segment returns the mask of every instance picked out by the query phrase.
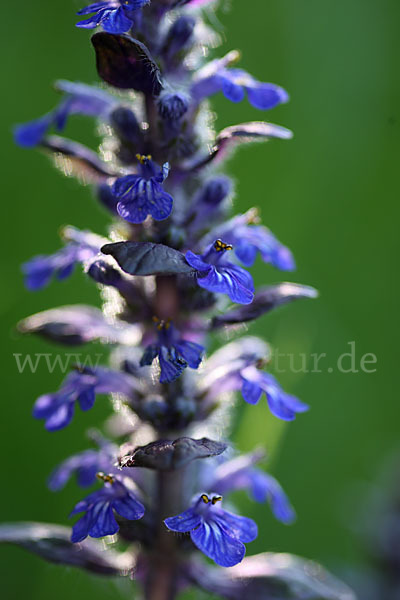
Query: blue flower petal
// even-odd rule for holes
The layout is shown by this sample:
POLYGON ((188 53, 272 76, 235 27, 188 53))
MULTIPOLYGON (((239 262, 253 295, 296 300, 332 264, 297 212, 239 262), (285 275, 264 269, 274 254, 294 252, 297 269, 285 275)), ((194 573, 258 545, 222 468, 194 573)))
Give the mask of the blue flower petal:
POLYGON ((96 475, 99 470, 98 464, 90 464, 92 465, 82 466, 77 469, 76 475, 77 477, 77 482, 80 487, 88 487, 92 485, 96 480, 96 475))
POLYGON ((204 351, 204 347, 198 344, 181 339, 175 345, 176 349, 182 356, 188 364, 188 366, 194 369, 198 368, 201 362, 204 351))
POLYGON ((113 507, 119 515, 129 520, 137 520, 143 517, 145 510, 143 505, 132 493, 128 492, 124 497, 116 499, 113 503, 113 507))
POLYGON ((235 265, 228 265, 230 266, 216 267, 225 279, 226 292, 233 302, 244 304, 249 304, 253 301, 254 295, 254 285, 252 277, 249 273, 240 267, 235 265))
POLYGON ((169 194, 165 192, 159 184, 155 182, 152 182, 152 192, 151 196, 148 201, 148 211, 154 219, 159 221, 164 220, 169 217, 172 211, 173 202, 173 198, 169 194))
POLYGON ((150 344, 152 345, 147 346, 141 358, 140 362, 140 366, 144 366, 151 365, 156 357, 157 357, 159 351, 159 347, 155 344, 150 344))
POLYGON ((191 95, 195 100, 200 101, 204 98, 209 97, 222 90, 223 80, 219 75, 215 75, 210 77, 202 79, 194 83, 191 89, 191 95))
POLYGON ((191 508, 186 511, 176 516, 165 519, 164 523, 170 530, 183 533, 191 531, 199 526, 202 522, 202 518, 195 512, 194 508, 191 508))
POLYGON ((89 530, 89 534, 91 537, 98 538, 108 535, 114 535, 120 529, 116 521, 109 501, 105 501, 98 504, 88 511, 91 515, 91 525, 89 530))
POLYGON ((63 266, 56 271, 57 279, 61 281, 71 276, 74 271, 76 263, 74 259, 73 262, 71 262, 63 266))
POLYGON ((72 529, 71 542, 76 543, 83 541, 88 535, 91 522, 91 514, 87 513, 79 519, 74 525, 72 529))
POLYGON ((47 257, 38 256, 23 264, 22 267, 25 277, 25 284, 28 289, 32 291, 40 290, 49 283, 54 272, 54 266, 48 262, 47 257))
POLYGON ((280 87, 273 84, 254 82, 254 85, 246 87, 249 103, 256 108, 262 110, 269 110, 281 103, 287 102, 289 98, 287 92, 280 87))
POLYGON ((275 416, 283 420, 289 421, 294 420, 297 412, 304 412, 308 410, 308 406, 300 401, 295 397, 285 393, 276 380, 272 375, 265 373, 260 373, 260 384, 266 395, 268 404, 271 411, 275 416))
POLYGON ((244 99, 245 95, 244 90, 242 86, 236 83, 231 79, 227 77, 224 77, 222 83, 222 92, 227 99, 235 103, 239 103, 244 99))
POLYGON ((229 536, 219 523, 212 521, 208 522, 204 522, 196 529, 190 532, 191 538, 196 547, 222 567, 230 567, 235 565, 242 561, 246 550, 244 544, 236 538, 229 536))
POLYGON ((143 179, 137 175, 128 175, 116 179, 111 188, 112 193, 118 198, 123 199, 131 200, 135 197, 136 193, 134 186, 143 179))
POLYGON ((74 402, 66 402, 58 406, 51 416, 46 419, 45 427, 49 432, 57 431, 64 428, 69 425, 72 420, 74 413, 74 402))
POLYGON ((23 147, 29 148, 37 146, 40 143, 50 127, 53 121, 53 114, 50 113, 38 119, 25 124, 17 125, 14 129, 14 139, 17 144, 23 147))
POLYGON ((122 34, 128 31, 133 25, 132 20, 126 16, 125 12, 122 6, 115 10, 111 10, 106 14, 102 20, 101 24, 104 30, 109 33, 116 34, 122 34))
POLYGON ((87 411, 93 408, 95 402, 96 396, 94 384, 93 386, 85 389, 79 394, 77 399, 80 407, 82 411, 87 411))
POLYGON ((213 511, 212 519, 219 524, 221 528, 225 529, 228 534, 232 537, 234 537, 245 543, 251 542, 255 540, 258 534, 258 528, 256 523, 250 518, 239 516, 221 509, 213 511))
POLYGON ((195 269, 200 272, 207 272, 212 268, 210 264, 205 262, 200 256, 195 254, 191 251, 187 251, 185 255, 186 260, 190 266, 191 266, 195 269))
POLYGON ((262 388, 256 383, 244 379, 241 391, 244 400, 248 403, 254 405, 258 403, 263 392, 262 388))
POLYGON ((249 267, 253 265, 255 261, 257 254, 257 250, 256 246, 247 243, 243 241, 234 246, 235 253, 238 258, 245 266, 249 267))
POLYGON ((292 523, 296 519, 296 514, 281 486, 275 478, 268 474, 258 469, 252 469, 251 486, 252 495, 257 502, 264 502, 268 500, 271 506, 272 511, 275 517, 282 522, 288 524, 292 523))
POLYGON ((145 204, 140 204, 133 201, 122 201, 117 204, 117 211, 120 217, 129 222, 135 224, 139 224, 143 222, 147 218, 148 214, 148 206, 145 204))
POLYGON ((178 356, 174 348, 167 348, 163 346, 160 349, 159 356, 160 370, 161 368, 160 382, 163 383, 171 382, 175 380, 180 376, 183 371, 187 366, 187 363, 182 357, 178 356))
POLYGON ((98 12, 98 13, 87 19, 82 20, 77 23, 76 22, 76 27, 83 28, 93 29, 99 26, 102 20, 109 11, 107 10, 109 9, 103 9, 98 12))
POLYGON ((54 407, 56 406, 58 399, 58 395, 54 394, 46 394, 39 397, 34 404, 33 413, 34 418, 41 419, 45 419, 51 415, 54 411, 54 407))
POLYGON ((209 265, 209 271, 205 277, 198 277, 197 282, 199 286, 212 292, 219 293, 223 293, 228 295, 232 301, 242 304, 250 304, 254 297, 254 285, 251 275, 239 267, 229 264, 229 266, 219 266, 209 265))
MULTIPOLYGON (((121 201, 117 205, 117 210, 120 216, 126 220, 133 223, 142 223, 149 213, 156 220, 164 220, 171 214, 173 202, 173 198, 163 190, 160 182, 164 180, 168 173, 164 173, 164 167, 163 170, 159 171, 148 179, 135 175, 130 175, 119 178, 115 181, 111 189, 113 194, 121 201)), ((155 171, 156 165, 152 163, 148 165, 143 165, 143 169, 155 171)))

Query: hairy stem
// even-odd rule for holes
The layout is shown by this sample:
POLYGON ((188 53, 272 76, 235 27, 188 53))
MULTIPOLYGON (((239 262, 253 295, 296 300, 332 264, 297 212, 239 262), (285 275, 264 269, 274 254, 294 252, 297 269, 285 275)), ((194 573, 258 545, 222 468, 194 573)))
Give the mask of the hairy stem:
POLYGON ((157 504, 158 508, 157 521, 157 536, 153 550, 149 558, 149 566, 145 590, 145 600, 173 600, 177 596, 179 589, 179 552, 177 536, 167 529, 164 523, 164 519, 181 511, 182 507, 183 485, 183 470, 165 472, 161 471, 157 473, 157 504))

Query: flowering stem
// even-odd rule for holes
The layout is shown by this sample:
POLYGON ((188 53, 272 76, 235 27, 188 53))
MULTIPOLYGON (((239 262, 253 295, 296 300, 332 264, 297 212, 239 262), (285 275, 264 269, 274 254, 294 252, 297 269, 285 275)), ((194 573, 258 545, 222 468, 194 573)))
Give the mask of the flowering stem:
POLYGON ((179 311, 179 298, 175 278, 170 276, 158 276, 156 280, 156 298, 155 302, 156 314, 160 319, 170 319, 174 320, 177 316, 179 311))
POLYGON ((146 600, 173 600, 178 593, 179 581, 178 573, 179 555, 176 535, 167 530, 164 524, 164 519, 175 512, 181 510, 183 483, 183 469, 169 472, 160 471, 157 475, 157 500, 158 504, 157 527, 157 535, 152 553, 149 558, 149 567, 145 589, 146 600))

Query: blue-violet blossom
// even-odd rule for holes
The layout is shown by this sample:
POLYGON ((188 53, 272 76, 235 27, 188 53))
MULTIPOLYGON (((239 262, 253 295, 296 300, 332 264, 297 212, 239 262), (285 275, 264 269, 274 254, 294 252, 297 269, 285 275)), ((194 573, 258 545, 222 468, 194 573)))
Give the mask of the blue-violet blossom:
POLYGON ((308 406, 302 402, 295 396, 285 393, 275 378, 271 374, 261 371, 255 365, 251 365, 241 370, 236 376, 240 378, 240 382, 242 395, 245 401, 250 404, 257 404, 263 393, 265 393, 269 408, 272 414, 283 420, 290 421, 295 419, 297 413, 301 413, 308 410, 308 406))
POLYGON ((123 373, 104 368, 98 368, 72 372, 66 378, 58 392, 40 396, 34 406, 33 415, 36 419, 45 419, 45 426, 48 431, 54 431, 59 430, 69 425, 73 417, 76 403, 78 403, 82 411, 90 410, 94 405, 96 394, 122 393, 128 397, 132 390, 129 376, 123 373))
POLYGON ((115 519, 113 510, 121 516, 129 520, 137 520, 143 517, 145 510, 143 504, 139 501, 134 493, 128 488, 123 479, 119 476, 105 475, 99 472, 98 476, 105 482, 103 488, 94 492, 78 503, 72 511, 70 516, 84 512, 85 513, 75 524, 72 529, 71 541, 75 543, 80 542, 88 536, 99 538, 108 535, 113 535, 119 530, 119 526, 115 519))
POLYGON ((204 351, 204 347, 199 344, 181 338, 179 333, 169 321, 159 321, 155 319, 158 323, 157 328, 158 338, 157 342, 152 344, 147 347, 140 361, 140 366, 151 365, 155 358, 158 357, 161 372, 160 379, 161 383, 171 382, 178 378, 186 367, 197 369, 201 362, 204 351))
POLYGON ((61 101, 56 108, 38 119, 16 126, 14 130, 14 135, 16 143, 23 147, 29 148, 36 146, 42 142, 50 127, 54 126, 57 131, 62 131, 65 127, 69 116, 75 114, 107 119, 108 114, 117 102, 116 98, 104 90, 84 84, 61 80, 56 83, 56 88, 65 93, 66 96, 61 101))
POLYGON ((279 483, 274 477, 254 465, 262 458, 257 452, 243 456, 239 456, 225 462, 223 462, 213 469, 213 475, 209 481, 209 486, 217 492, 222 495, 238 490, 246 490, 253 499, 257 502, 263 503, 268 502, 275 517, 282 522, 286 524, 292 523, 296 518, 295 512, 289 501, 287 496, 279 483))
POLYGON ((191 90, 192 96, 199 101, 216 93, 221 91, 226 98, 235 103, 241 102, 244 98, 246 93, 250 104, 256 108, 262 110, 268 110, 274 108, 279 104, 287 102, 289 98, 287 92, 281 87, 271 83, 267 83, 259 82, 245 71, 240 69, 229 69, 223 66, 217 67, 219 61, 215 61, 216 71, 209 64, 203 76, 200 72, 199 78, 195 82, 191 90))
MULTIPOLYGON (((256 212, 252 209, 245 214, 236 216, 221 227, 218 228, 218 233, 228 244, 232 245, 237 258, 247 267, 253 266, 258 252, 265 263, 269 263, 281 270, 291 271, 295 269, 296 265, 291 251, 276 238, 269 229, 262 225, 253 224, 251 221, 255 219, 256 212)), ((212 233, 207 235, 207 239, 212 239, 212 233)))
POLYGON ((25 275, 25 284, 28 289, 33 290, 38 290, 46 286, 54 274, 59 280, 63 280, 71 275, 77 263, 85 263, 90 260, 99 253, 101 247, 107 240, 88 231, 80 231, 69 226, 65 231, 71 241, 67 244, 62 249, 51 255, 39 255, 34 257, 22 265, 22 269, 25 275))
POLYGON ((87 19, 80 21, 75 25, 78 27, 92 29, 101 25, 105 31, 109 33, 120 34, 129 31, 134 25, 135 11, 141 9, 144 5, 148 4, 150 0, 106 0, 91 4, 78 12, 77 15, 87 15, 95 13, 87 19))
POLYGON ((153 162, 149 156, 142 156, 138 155, 137 157, 140 163, 140 174, 127 175, 117 179, 112 186, 112 192, 115 197, 119 199, 117 206, 117 211, 122 218, 132 223, 142 223, 149 214, 156 220, 164 220, 171 214, 173 202, 173 198, 169 194, 165 192, 161 184, 167 178, 169 171, 169 166, 166 162, 161 169, 153 162))
POLYGON ((174 517, 167 518, 164 522, 170 530, 183 533, 189 532, 193 543, 207 556, 223 567, 229 567, 239 563, 243 559, 246 549, 244 544, 252 541, 257 537, 258 531, 256 523, 251 519, 233 514, 219 507, 217 503, 222 500, 221 496, 202 494, 188 510, 174 517))
POLYGON ((48 487, 53 491, 59 491, 65 486, 74 473, 79 486, 84 487, 90 487, 96 480, 96 474, 100 471, 110 472, 116 457, 116 449, 110 443, 98 449, 89 449, 76 454, 68 458, 55 468, 48 479, 48 487))
POLYGON ((226 252, 232 249, 231 245, 225 243, 220 240, 216 240, 206 251, 203 255, 197 255, 190 251, 186 252, 185 256, 187 261, 197 272, 197 282, 199 286, 212 292, 227 294, 232 301, 241 304, 250 304, 254 297, 254 284, 251 275, 244 269, 228 261, 225 257, 226 252))

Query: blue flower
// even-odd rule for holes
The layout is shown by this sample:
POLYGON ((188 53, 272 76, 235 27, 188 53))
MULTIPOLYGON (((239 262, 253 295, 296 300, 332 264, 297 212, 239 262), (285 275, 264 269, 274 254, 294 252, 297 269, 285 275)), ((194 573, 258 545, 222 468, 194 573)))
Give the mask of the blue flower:
POLYGON ((251 275, 242 268, 226 260, 225 255, 226 251, 231 250, 232 246, 226 244, 220 240, 216 240, 203 255, 197 255, 190 251, 186 253, 186 261, 198 272, 197 279, 198 285, 212 292, 227 294, 232 301, 241 304, 250 304, 254 297, 254 284, 251 275))
POLYGON ((66 95, 54 110, 36 120, 15 127, 14 132, 14 137, 17 144, 23 147, 33 147, 41 143, 44 137, 53 125, 57 131, 62 131, 65 127, 69 115, 76 114, 95 117, 96 118, 106 118, 112 108, 116 105, 117 101, 114 97, 103 90, 84 84, 61 80, 56 83, 56 87, 66 95))
MULTIPOLYGON (((296 265, 291 251, 285 246, 279 242, 275 236, 265 226, 252 224, 251 221, 255 220, 255 211, 252 209, 245 214, 236 216, 222 227, 218 228, 218 232, 225 242, 233 246, 235 253, 238 258, 245 266, 249 267, 253 265, 256 258, 257 252, 259 252, 263 261, 271 264, 278 269, 290 271, 295 269, 296 265)), ((213 232, 207 236, 208 240, 213 238, 213 232)))
POLYGON ((93 406, 97 394, 121 393, 129 397, 132 391, 129 376, 123 373, 104 368, 97 368, 73 372, 68 375, 58 392, 40 396, 34 406, 33 415, 36 419, 45 419, 45 426, 48 431, 54 431, 62 429, 69 425, 73 417, 76 403, 78 403, 82 411, 90 410, 93 406))
POLYGON ((289 98, 287 92, 282 88, 274 84, 259 82, 245 71, 240 69, 229 69, 224 66, 224 60, 220 61, 215 61, 207 66, 199 75, 192 88, 191 93, 194 98, 199 101, 216 93, 221 91, 227 99, 235 103, 241 102, 244 98, 246 93, 250 104, 256 108, 262 110, 272 109, 279 104, 287 102, 289 98))
POLYGON ((253 364, 240 371, 241 389, 242 395, 245 401, 250 404, 257 404, 262 394, 265 394, 270 410, 276 417, 286 421, 290 421, 295 419, 297 413, 301 413, 307 411, 309 407, 292 395, 285 393, 275 378, 270 374, 259 370, 253 364))
POLYGON ((77 27, 93 29, 100 25, 109 33, 120 34, 129 31, 134 25, 134 12, 146 5, 151 0, 106 0, 91 4, 78 12, 77 15, 87 15, 94 13, 90 18, 81 21, 76 24, 77 27))
POLYGON ((105 483, 103 488, 94 492, 78 503, 72 511, 70 516, 84 512, 85 513, 75 524, 72 529, 71 541, 75 543, 80 542, 88 536, 96 538, 114 534, 118 532, 119 526, 115 519, 114 511, 125 519, 132 520, 137 520, 143 517, 145 510, 143 504, 139 501, 134 493, 127 486, 124 480, 119 476, 112 476, 99 473, 98 475, 105 483))
POLYGON ((117 179, 112 186, 112 192, 119 201, 117 205, 117 211, 122 218, 132 223, 142 223, 149 214, 156 220, 163 220, 169 217, 172 211, 173 199, 169 194, 165 192, 161 184, 167 178, 169 171, 169 166, 166 162, 161 170, 149 157, 137 155, 140 165, 141 174, 128 175, 117 179))
POLYGON ((169 529, 176 532, 189 533, 194 544, 207 556, 223 567, 231 567, 242 561, 246 550, 244 544, 253 541, 257 536, 258 532, 256 523, 251 519, 235 515, 220 508, 217 503, 222 500, 221 496, 215 495, 210 497, 206 494, 202 494, 188 510, 174 517, 167 518, 164 522, 169 529))
POLYGON ((117 455, 117 449, 110 443, 102 445, 100 449, 92 449, 86 450, 70 457, 61 463, 51 474, 48 480, 48 487, 53 491, 59 491, 65 486, 74 473, 76 474, 77 482, 80 487, 90 487, 96 480, 96 474, 100 471, 111 472, 117 455))
POLYGON ((101 247, 106 240, 103 238, 89 232, 81 231, 71 228, 66 228, 71 237, 71 242, 57 252, 51 255, 41 255, 34 257, 30 260, 21 266, 25 276, 25 284, 28 289, 33 290, 39 290, 48 284, 54 275, 61 281, 71 275, 77 263, 85 263, 90 260, 99 253, 101 247))
POLYGON ((227 392, 241 391, 244 400, 250 404, 257 404, 262 394, 265 393, 270 410, 277 417, 286 421, 295 420, 296 414, 308 411, 308 406, 290 394, 285 393, 277 381, 271 374, 261 371, 261 368, 267 364, 270 352, 268 346, 256 337, 243 337, 221 348, 210 357, 206 364, 205 370, 199 386, 205 396, 209 409, 216 403, 221 395, 227 392))
POLYGON ((199 344, 181 338, 179 333, 168 320, 167 322, 155 320, 159 322, 157 326, 158 332, 158 338, 157 343, 152 344, 147 347, 140 361, 140 366, 151 365, 155 358, 158 357, 161 372, 160 379, 160 383, 171 382, 178 378, 186 367, 197 369, 201 362, 204 351, 204 347, 199 344))
POLYGON ((234 458, 223 463, 213 470, 213 476, 211 480, 210 487, 223 495, 238 490, 246 490, 252 497, 257 502, 263 503, 268 502, 275 517, 284 523, 289 524, 295 520, 295 512, 282 488, 276 479, 259 468, 254 466, 261 458, 260 454, 254 453, 234 458))

